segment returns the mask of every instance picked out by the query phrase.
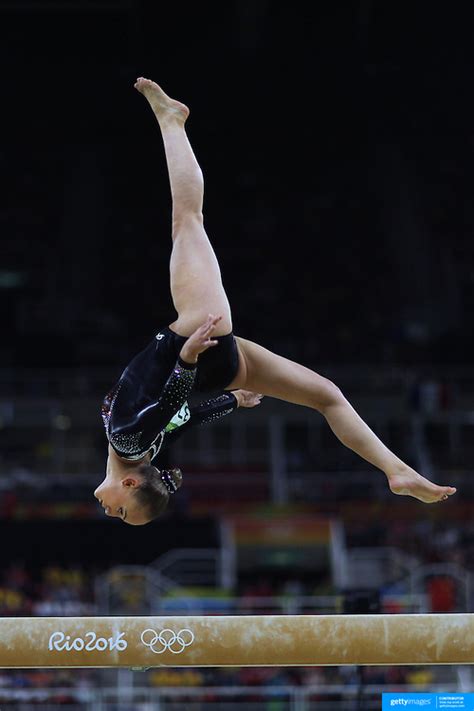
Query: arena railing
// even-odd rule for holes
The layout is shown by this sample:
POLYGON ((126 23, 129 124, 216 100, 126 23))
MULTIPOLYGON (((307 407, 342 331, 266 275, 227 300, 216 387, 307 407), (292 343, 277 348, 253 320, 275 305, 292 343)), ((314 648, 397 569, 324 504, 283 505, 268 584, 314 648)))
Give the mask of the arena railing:
POLYGON ((472 680, 460 682, 457 668, 453 666, 451 679, 442 683, 431 682, 428 688, 415 684, 366 684, 358 682, 355 672, 349 684, 322 684, 303 686, 282 685, 260 686, 209 686, 195 687, 187 685, 179 687, 163 686, 152 688, 137 683, 138 673, 125 672, 120 685, 103 688, 84 688, 66 687, 34 689, 20 689, 3 685, 0 694, 2 709, 17 708, 20 703, 22 709, 36 709, 40 703, 42 711, 79 708, 83 711, 105 711, 112 706, 117 711, 127 711, 132 704, 139 708, 159 709, 163 711, 182 711, 184 705, 190 711, 200 711, 205 703, 206 709, 219 711, 225 703, 225 711, 262 711, 266 704, 272 704, 290 711, 345 711, 349 708, 362 708, 366 711, 380 709, 382 694, 388 692, 404 694, 424 691, 428 693, 472 693, 474 689, 472 680), (64 703, 64 699, 68 699, 70 703, 64 703))

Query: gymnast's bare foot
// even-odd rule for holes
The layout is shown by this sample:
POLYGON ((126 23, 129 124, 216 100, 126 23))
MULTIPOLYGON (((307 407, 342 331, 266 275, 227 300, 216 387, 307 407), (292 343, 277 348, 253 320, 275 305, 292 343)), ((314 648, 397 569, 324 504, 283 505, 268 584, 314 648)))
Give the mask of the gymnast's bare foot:
POLYGON ((456 493, 456 488, 449 486, 438 486, 419 474, 414 470, 407 466, 388 477, 390 489, 395 494, 411 496, 425 503, 433 503, 446 500, 450 496, 456 493))
POLYGON ((167 96, 163 90, 154 82, 143 77, 139 77, 134 85, 137 90, 145 96, 159 121, 168 118, 176 120, 184 124, 189 114, 189 110, 187 106, 167 96))

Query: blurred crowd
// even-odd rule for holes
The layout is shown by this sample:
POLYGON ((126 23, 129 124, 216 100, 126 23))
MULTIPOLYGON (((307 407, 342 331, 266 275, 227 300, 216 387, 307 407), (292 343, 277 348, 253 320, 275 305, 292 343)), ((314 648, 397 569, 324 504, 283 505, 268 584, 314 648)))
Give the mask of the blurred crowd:
MULTIPOLYGON (((182 703, 193 703, 193 708, 207 708, 206 704, 221 699, 219 688, 226 687, 226 702, 237 701, 243 697, 237 691, 246 686, 246 702, 262 702, 270 695, 273 702, 287 698, 288 690, 280 687, 316 687, 310 697, 315 701, 322 701, 327 698, 344 699, 343 694, 325 691, 326 686, 343 686, 356 689, 361 686, 372 685, 389 686, 391 690, 410 683, 417 690, 428 690, 436 680, 436 669, 428 667, 374 667, 364 668, 362 672, 354 667, 305 667, 283 668, 266 667, 250 668, 187 668, 179 669, 167 668, 150 670, 137 676, 135 686, 164 691, 168 688, 181 689, 181 693, 173 694, 174 701, 182 703), (186 694, 187 688, 197 691, 204 689, 197 702, 195 694, 186 694), (232 688, 236 689, 236 695, 232 695, 232 688)), ((107 681, 118 695, 119 691, 109 673, 96 670, 20 670, 0 672, 0 703, 17 703, 67 705, 81 704, 96 687, 107 688, 107 681)), ((135 703, 140 703, 138 692, 135 703)))
POLYGON ((2 571, 0 578, 0 614, 6 616, 83 616, 94 613, 95 608, 93 594, 93 576, 91 579, 91 569, 79 566, 65 567, 51 563, 47 566, 34 573, 26 567, 24 563, 16 561, 2 571))

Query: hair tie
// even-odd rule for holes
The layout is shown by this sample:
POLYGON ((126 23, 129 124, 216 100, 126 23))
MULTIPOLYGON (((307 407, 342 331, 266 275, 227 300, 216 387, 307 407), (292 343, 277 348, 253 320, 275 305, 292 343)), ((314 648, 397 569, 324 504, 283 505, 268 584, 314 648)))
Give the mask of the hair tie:
POLYGON ((161 473, 161 479, 170 495, 176 492, 178 488, 178 486, 173 477, 171 471, 167 470, 163 470, 161 473))

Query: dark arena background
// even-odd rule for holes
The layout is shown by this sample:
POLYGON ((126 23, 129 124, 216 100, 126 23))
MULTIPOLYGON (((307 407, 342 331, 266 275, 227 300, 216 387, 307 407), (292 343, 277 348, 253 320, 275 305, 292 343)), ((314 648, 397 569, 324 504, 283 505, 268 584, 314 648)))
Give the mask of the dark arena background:
MULTIPOLYGON (((474 504, 474 216, 473 7, 470 3, 374 2, 370 0, 284 4, 262 0, 220 3, 165 3, 134 0, 0 0, 1 131, 0 390, 0 615, 7 617, 65 616, 470 613, 473 605, 474 504), (158 460, 158 466, 181 466, 185 481, 163 516, 145 527, 131 527, 105 515, 92 493, 104 476, 108 445, 100 417, 101 400, 131 358, 174 316, 169 290, 171 199, 162 140, 152 112, 132 84, 143 74, 192 109, 186 128, 205 176, 205 224, 217 255, 232 309, 235 333, 301 363, 334 381, 377 435, 405 462, 437 483, 457 486, 457 494, 432 506, 390 492, 384 474, 341 444, 318 412, 269 399, 188 434, 158 460)), ((363 666, 156 667, 142 673, 128 669, 0 669, 0 708, 132 711, 241 711, 336 711, 381 709, 382 692, 474 692, 470 665, 399 665, 363 666)))

